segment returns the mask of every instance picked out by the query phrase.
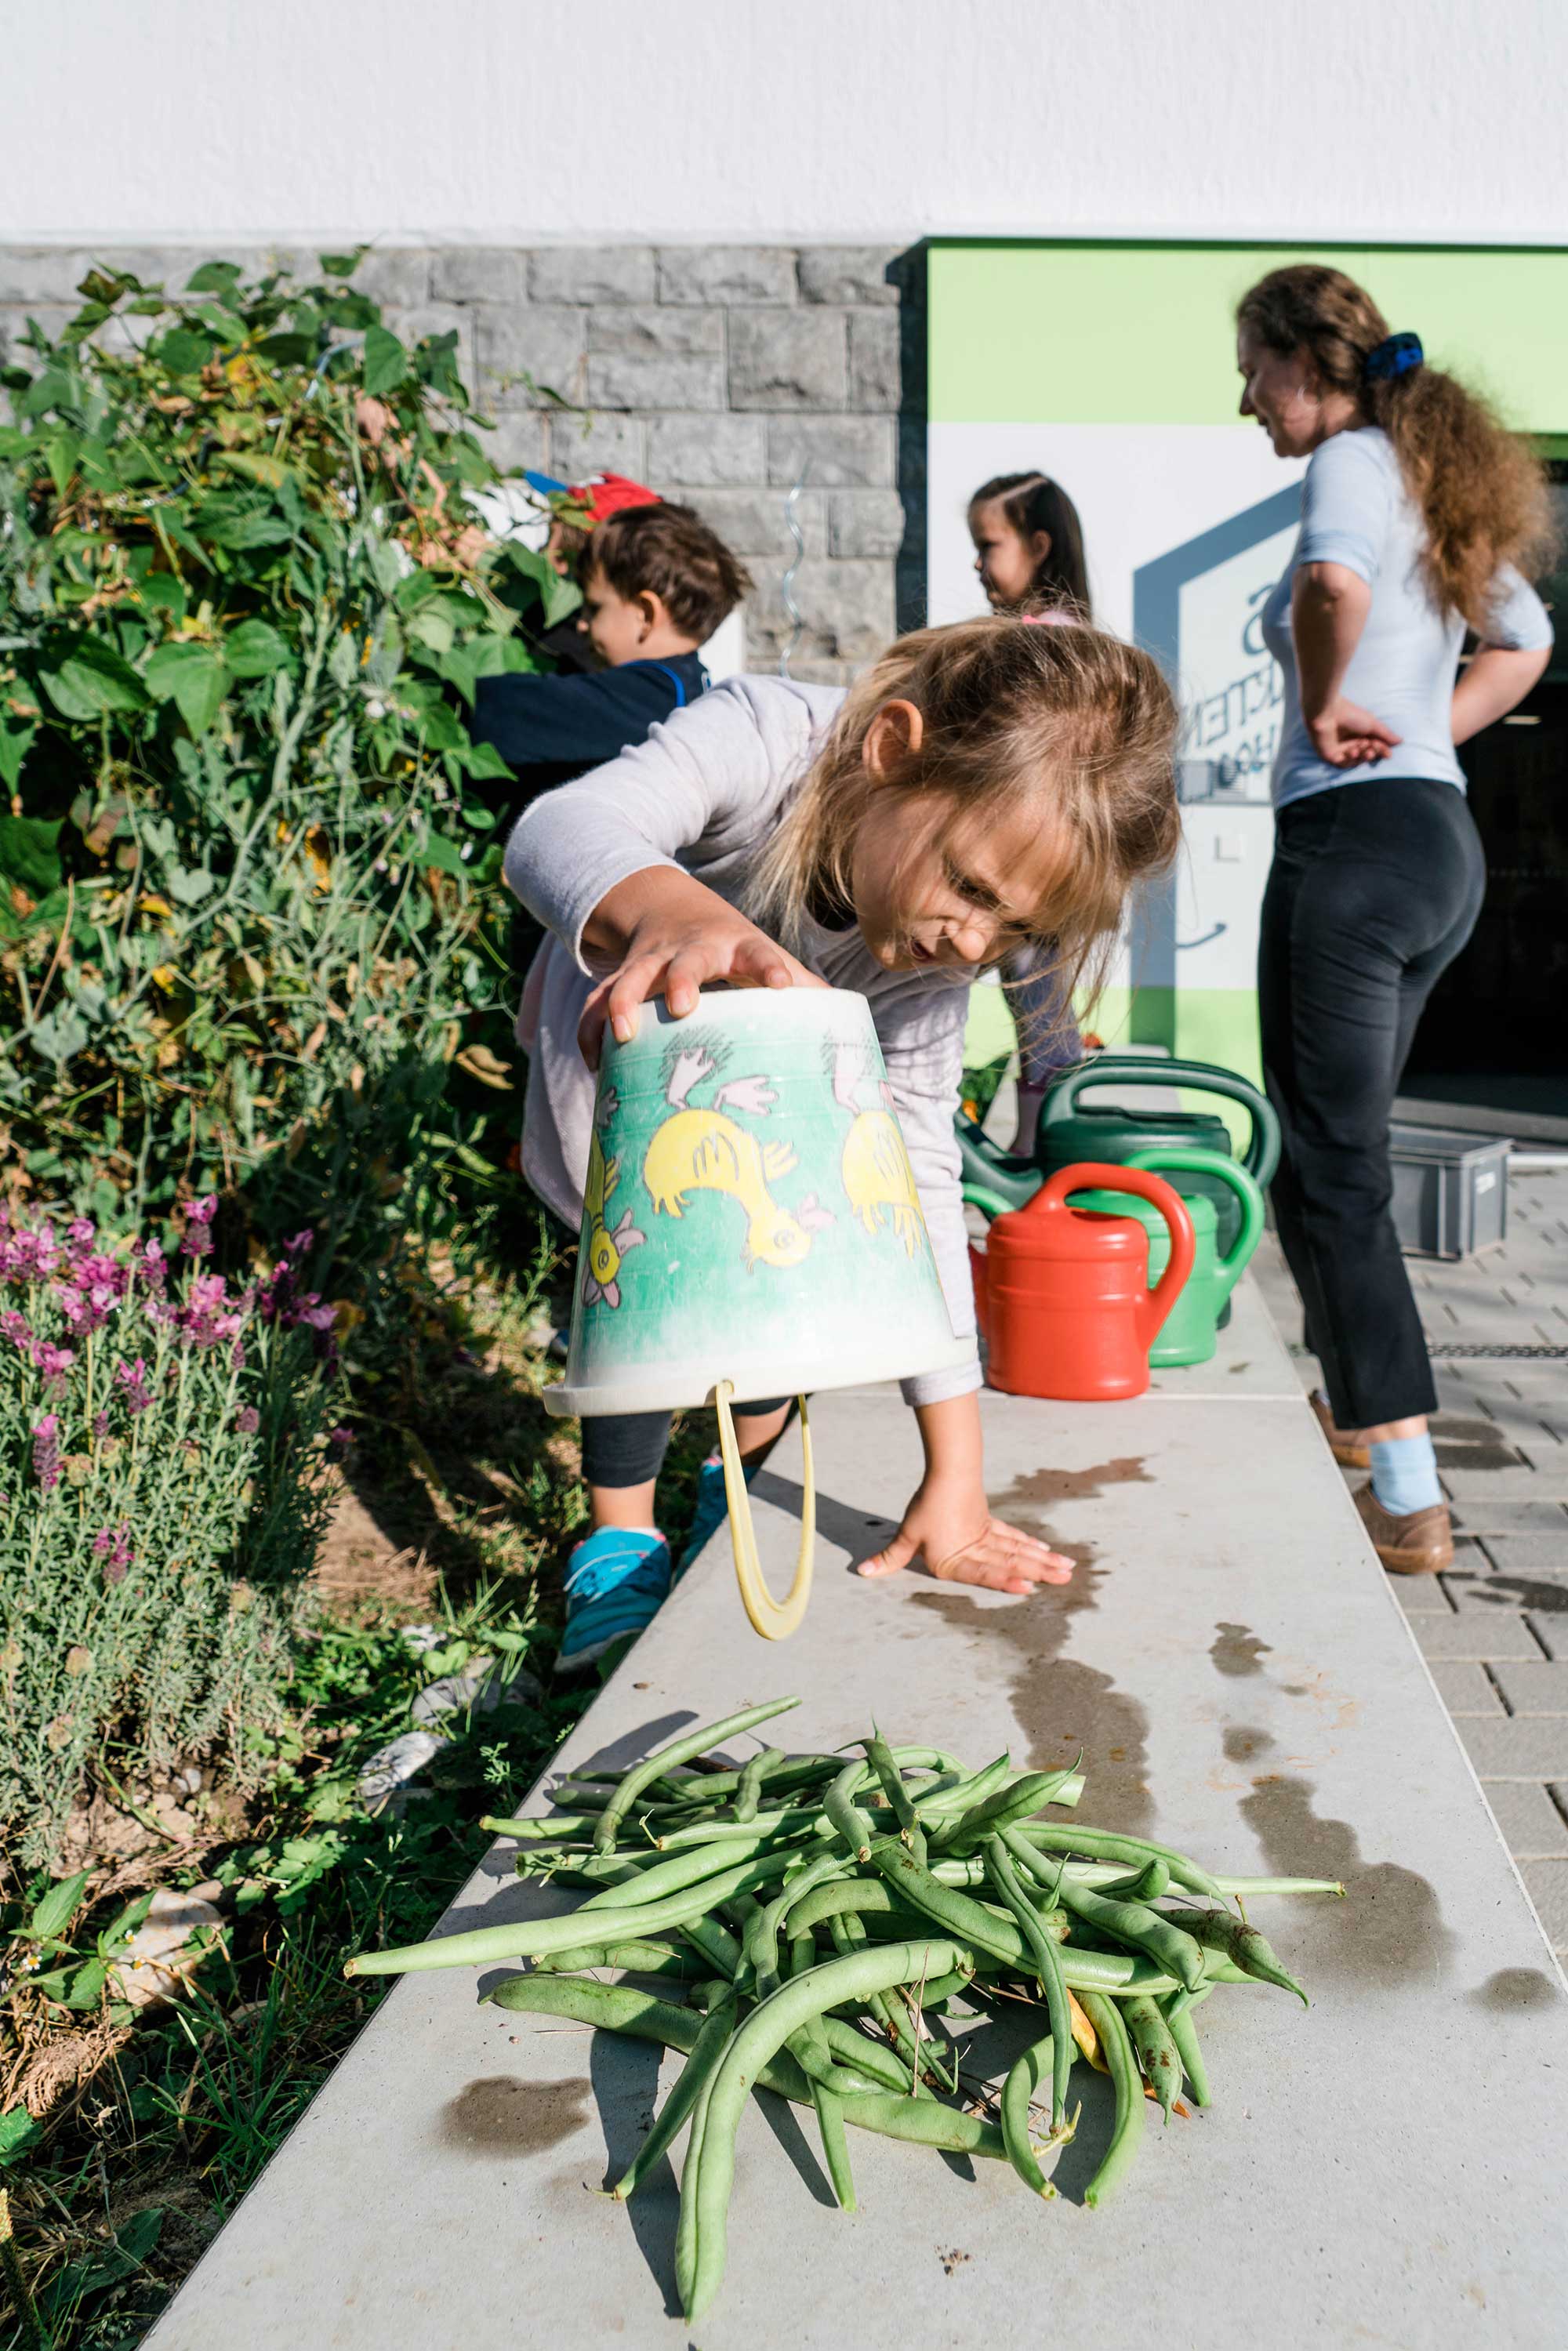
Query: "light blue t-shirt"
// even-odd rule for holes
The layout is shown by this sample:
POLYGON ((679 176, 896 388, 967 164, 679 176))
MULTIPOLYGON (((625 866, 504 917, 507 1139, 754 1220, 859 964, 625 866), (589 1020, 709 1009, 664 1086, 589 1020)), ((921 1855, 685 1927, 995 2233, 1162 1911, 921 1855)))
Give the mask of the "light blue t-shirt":
MULTIPOLYGON (((1291 561, 1263 608, 1262 636, 1284 675, 1284 719, 1271 781, 1275 807, 1356 780, 1406 777, 1465 784, 1451 736, 1451 704, 1466 624, 1458 615, 1443 615, 1428 589, 1420 560, 1426 541, 1423 519, 1405 489, 1393 444, 1380 428, 1339 432, 1312 453, 1303 482, 1301 525, 1291 561), (1291 622, 1291 580, 1296 566, 1318 562, 1343 565, 1372 587, 1372 603, 1342 689, 1345 697, 1378 716, 1402 739, 1386 759, 1346 768, 1333 768, 1318 758, 1301 720, 1291 622)), ((1542 601, 1510 567, 1500 575, 1494 605, 1484 624, 1487 643, 1520 651, 1552 645, 1553 631, 1542 601)))

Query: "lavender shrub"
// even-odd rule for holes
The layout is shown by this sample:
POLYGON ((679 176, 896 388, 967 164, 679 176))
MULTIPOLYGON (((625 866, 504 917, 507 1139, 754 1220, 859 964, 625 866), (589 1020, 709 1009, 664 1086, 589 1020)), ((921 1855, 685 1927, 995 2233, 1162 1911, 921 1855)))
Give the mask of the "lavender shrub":
POLYGON ((319 1540, 327 1499, 320 1470, 335 1352, 331 1311, 301 1280, 309 1232, 287 1243, 270 1278, 238 1291, 206 1269, 214 1200, 193 1203, 172 1260, 155 1238, 104 1247, 89 1219, 26 1218, 0 1205, 0 1850, 22 1871, 50 1858, 69 1813, 112 1747, 116 1774, 162 1774, 195 1758, 242 1792, 258 1775, 253 1734, 276 1729, 306 1576, 319 1540))

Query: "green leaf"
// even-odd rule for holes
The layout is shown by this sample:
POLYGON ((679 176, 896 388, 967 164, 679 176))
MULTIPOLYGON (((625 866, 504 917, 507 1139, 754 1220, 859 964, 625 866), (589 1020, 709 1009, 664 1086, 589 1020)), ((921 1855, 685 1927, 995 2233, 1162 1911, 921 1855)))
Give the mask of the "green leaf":
POLYGON ((150 346, 150 355, 174 375, 196 374, 206 365, 212 352, 212 340, 182 326, 172 329, 150 346))
POLYGON ((62 867, 57 843, 65 820, 19 817, 0 815, 0 876, 21 885, 33 898, 40 897, 58 885, 62 878, 62 867))
POLYGON ((428 839, 424 847, 417 855, 417 862, 464 879, 472 878, 472 864, 463 857, 460 847, 441 836, 433 834, 428 839))
POLYGON ((40 1055, 62 1067, 86 1046, 89 1033, 86 1023, 72 1006, 66 1004, 34 1023, 30 1033, 32 1045, 40 1055))
POLYGON ((66 2005, 75 2010, 92 2010, 99 2006, 107 1980, 107 1970, 103 1959, 95 1957, 85 1962, 73 1978, 66 1996, 66 2005))
MULTIPOLYGON (((19 724, 0 711, 0 779, 11 792, 16 790, 23 763, 37 732, 37 722, 19 724)), ((4 862, 4 852, 0 851, 0 863, 4 862)))
POLYGON ((229 680, 223 662, 213 647, 184 642, 162 645, 149 657, 145 673, 147 686, 159 702, 172 700, 193 736, 200 736, 212 723, 221 705, 229 680))
POLYGON ((176 866, 165 870, 164 882, 169 893, 180 905, 190 907, 199 904, 210 895, 216 884, 213 873, 202 868, 186 869, 176 866))
POLYGON ((40 1940, 61 1936, 74 1917, 91 1873, 84 1870, 56 1883, 38 1903, 27 1922, 25 1931, 28 1939, 40 1940))
POLYGON ((353 274, 368 247, 362 244, 349 254, 322 254, 319 256, 319 266, 326 276, 346 278, 353 274))
POLYGON ((201 265, 187 281, 186 291, 193 293, 208 291, 232 299, 235 284, 242 275, 239 264, 225 261, 211 261, 201 265))
POLYGON ((112 648, 92 636, 59 632, 47 636, 39 653, 39 677, 61 716, 78 721, 95 721, 107 712, 134 712, 147 707, 147 696, 136 674, 112 648))
POLYGON ((290 468, 284 461, 267 453, 235 451, 219 451, 210 461, 213 467, 237 473, 271 489, 281 489, 290 477, 290 468))
POLYGON ((197 519, 204 539, 214 548, 237 552, 286 543, 295 536, 289 522, 277 511, 222 507, 214 500, 203 507, 197 519))
POLYGON ((239 678, 251 678, 269 675, 291 664, 292 654, 287 640, 268 622, 254 618, 242 622, 223 642, 223 660, 230 673, 239 678))
POLYGON ((367 329, 363 350, 363 386, 368 394, 378 396, 393 389, 403 381, 408 370, 408 354, 402 342, 385 327, 377 326, 367 329))
POLYGON ((153 1896, 150 1891, 132 1899, 97 1937, 97 1947, 100 1957, 109 1958, 144 1923, 150 1912, 153 1896))
POLYGON ((493 745, 482 743, 473 746, 465 761, 469 775, 476 779, 512 780, 515 773, 493 745))
POLYGON ((245 321, 235 313, 215 303, 200 305, 195 314, 199 320, 225 343, 241 342, 246 338, 247 330, 245 321))
POLYGON ((23 2107, 17 2106, 0 2114, 0 2168, 16 2161, 37 2145, 41 2137, 39 2126, 23 2107))
POLYGON ((139 582, 137 590, 138 601, 144 607, 173 612, 177 620, 183 618, 188 606, 184 585, 170 572, 150 573, 139 582))

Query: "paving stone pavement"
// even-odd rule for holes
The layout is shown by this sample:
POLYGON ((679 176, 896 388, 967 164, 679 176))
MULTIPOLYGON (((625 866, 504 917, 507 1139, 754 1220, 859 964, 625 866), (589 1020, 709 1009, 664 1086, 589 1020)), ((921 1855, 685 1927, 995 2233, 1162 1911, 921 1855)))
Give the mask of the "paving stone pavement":
MULTIPOLYGON (((1440 1475, 1450 1501, 1456 1535, 1455 1567, 1443 1577, 1392 1580, 1555 1950, 1568 1957, 1568 1358, 1479 1356, 1434 1361, 1440 1408, 1433 1422, 1440 1475)), ((1568 1347, 1568 1170, 1538 1170, 1511 1176, 1507 1240, 1467 1260, 1406 1259, 1428 1341, 1433 1346, 1568 1347)), ((1317 1384, 1317 1364, 1301 1347, 1300 1304, 1273 1234, 1266 1234, 1253 1268, 1308 1389, 1317 1384)), ((1344 1473, 1354 1488, 1364 1473, 1344 1473)))

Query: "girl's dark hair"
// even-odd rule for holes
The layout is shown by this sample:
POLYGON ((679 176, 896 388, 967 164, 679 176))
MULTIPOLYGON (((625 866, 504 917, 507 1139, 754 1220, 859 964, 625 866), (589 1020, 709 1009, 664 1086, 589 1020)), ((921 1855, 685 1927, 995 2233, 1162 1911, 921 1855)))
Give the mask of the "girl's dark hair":
POLYGON ((1388 322, 1369 294, 1344 273, 1326 266, 1301 264, 1273 270, 1258 282, 1237 305, 1238 326, 1276 354, 1304 353, 1322 385, 1354 399, 1364 423, 1382 428, 1394 446, 1406 490, 1421 513, 1427 536, 1424 561, 1437 602, 1484 634, 1500 567, 1509 562, 1529 575, 1547 568, 1556 535, 1546 471, 1525 440, 1508 430, 1489 404, 1452 375, 1426 362, 1391 378, 1366 381, 1366 358, 1390 333, 1388 322))
POLYGON ((630 601, 643 590, 660 596, 676 627, 701 643, 710 637, 753 585, 748 573, 714 530, 690 507, 668 500, 619 510, 594 529, 580 559, 580 578, 598 569, 619 596, 630 601))
POLYGON ((1030 471, 993 477, 974 492, 967 509, 971 523, 980 506, 998 501, 1009 524, 1026 542, 1036 531, 1050 534, 1050 549, 1031 577, 1030 602, 1068 609, 1082 622, 1092 622, 1092 613, 1080 518, 1071 499, 1055 480, 1041 472, 1030 471))

